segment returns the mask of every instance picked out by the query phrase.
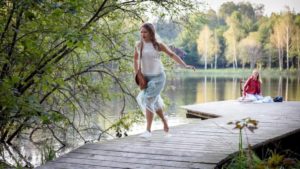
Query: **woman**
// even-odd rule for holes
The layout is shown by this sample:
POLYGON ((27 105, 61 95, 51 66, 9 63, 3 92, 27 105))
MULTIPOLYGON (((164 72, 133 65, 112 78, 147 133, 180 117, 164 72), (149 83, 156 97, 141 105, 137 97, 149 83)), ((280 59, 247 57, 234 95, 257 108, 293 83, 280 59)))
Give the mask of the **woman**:
POLYGON ((143 137, 151 137, 151 128, 153 117, 155 112, 161 119, 163 123, 165 133, 168 134, 169 130, 168 122, 164 116, 163 109, 164 104, 160 94, 163 89, 165 84, 166 78, 163 65, 160 56, 160 52, 164 52, 170 57, 178 63, 186 68, 193 68, 195 67, 185 64, 183 60, 172 51, 163 43, 157 41, 153 24, 149 23, 144 23, 140 29, 141 40, 136 44, 134 54, 134 69, 136 74, 139 68, 139 61, 140 51, 142 51, 141 70, 148 82, 146 88, 140 92, 137 98, 138 103, 143 111, 146 115, 147 125, 146 132, 141 135, 143 137))
POLYGON ((244 85, 243 90, 243 100, 252 101, 256 101, 261 100, 263 99, 261 87, 261 81, 259 76, 259 72, 255 69, 254 69, 251 76, 248 78, 244 85))

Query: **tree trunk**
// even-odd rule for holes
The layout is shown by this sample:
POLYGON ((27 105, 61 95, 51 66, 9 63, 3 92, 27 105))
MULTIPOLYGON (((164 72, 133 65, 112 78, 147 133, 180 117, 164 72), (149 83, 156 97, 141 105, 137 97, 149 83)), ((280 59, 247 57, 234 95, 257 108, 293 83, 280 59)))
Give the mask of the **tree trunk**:
MULTIPOLYGON (((244 59, 242 59, 242 69, 244 69, 245 68, 245 62, 244 59)), ((243 58, 243 57, 242 57, 243 58)))
MULTIPOLYGON (((17 42, 17 38, 19 31, 19 30, 21 23, 23 12, 23 8, 21 7, 20 11, 17 16, 16 19, 15 27, 14 28, 15 30, 11 41, 11 45, 8 52, 9 63, 5 63, 1 70, 0 79, 4 79, 5 76, 10 76, 10 72, 11 66, 14 61, 14 59, 13 55, 15 47, 17 42)), ((1 36, 1 39, 4 38, 4 33, 6 32, 3 32, 1 36), (2 36, 3 34, 3 38, 2 36)), ((1 42, 2 44, 2 39, 1 42)))
POLYGON ((300 69, 300 62, 299 58, 300 59, 299 57, 300 53, 299 48, 299 31, 297 31, 296 39, 297 45, 297 58, 298 62, 297 67, 299 71, 300 69))
POLYGON ((12 9, 10 11, 9 16, 6 23, 5 27, 2 33, 1 32, 0 41, 0 46, 2 46, 3 40, 5 36, 5 33, 7 33, 7 31, 11 22, 13 19, 12 20, 16 7, 16 3, 15 5, 14 0, 12 4, 12 9))
POLYGON ((278 87, 277 96, 282 96, 282 76, 280 76, 278 83, 278 87))
POLYGON ((281 46, 279 41, 280 37, 279 39, 279 35, 277 32, 277 41, 278 55, 278 59, 280 72, 282 70, 282 66, 281 55, 281 46))
POLYGON ((289 78, 290 77, 286 76, 286 80, 285 93, 285 101, 288 101, 288 88, 289 82, 289 78))
POLYGON ((232 66, 234 70, 235 68, 235 62, 233 57, 233 59, 232 66))
POLYGON ((236 49, 237 51, 236 46, 236 41, 234 41, 234 60, 235 68, 238 68, 237 63, 237 52, 236 49))
POLYGON ((251 69, 254 69, 255 65, 255 57, 253 53, 251 51, 250 56, 251 56, 250 61, 250 65, 251 69))
POLYGON ((280 72, 283 68, 283 64, 282 55, 282 48, 280 48, 279 51, 279 62, 280 72))
POLYGON ((286 35, 286 52, 287 64, 287 68, 285 69, 289 69, 289 29, 287 26, 286 30, 287 34, 286 35))
POLYGON ((219 55, 215 54, 215 69, 217 69, 217 60, 218 56, 219 55))
POLYGON ((268 67, 270 70, 272 66, 270 65, 272 64, 271 59, 271 52, 269 52, 268 59, 268 67))
POLYGON ((254 67, 253 61, 251 61, 250 66, 251 69, 255 68, 254 67))
POLYGON ((207 54, 205 54, 205 70, 207 70, 207 54))
POLYGON ((20 125, 13 133, 14 134, 11 134, 8 138, 6 142, 9 144, 11 144, 11 142, 22 130, 25 124, 30 118, 31 117, 26 117, 26 118, 20 125))
POLYGON ((298 70, 300 70, 300 64, 299 51, 298 53, 298 57, 297 55, 298 61, 298 70))
POLYGON ((207 76, 205 76, 204 81, 204 103, 208 102, 207 101, 207 76))
POLYGON ((282 64, 281 53, 281 49, 279 46, 278 50, 278 54, 279 68, 281 72, 282 69, 282 64))
POLYGON ((205 70, 207 70, 207 64, 208 50, 208 35, 206 35, 205 38, 205 44, 206 42, 205 47, 205 70))
POLYGON ((9 133, 9 130, 10 132, 12 125, 13 127, 14 121, 15 120, 11 120, 7 126, 8 127, 2 127, 4 128, 0 130, 3 130, 3 134, 1 135, 0 142, 5 142, 6 139, 9 133))
MULTIPOLYGON (((214 35, 215 45, 216 47, 218 42, 217 39, 216 29, 214 29, 214 35)), ((215 55, 215 69, 217 69, 217 60, 218 56, 217 53, 219 52, 216 52, 215 55)))

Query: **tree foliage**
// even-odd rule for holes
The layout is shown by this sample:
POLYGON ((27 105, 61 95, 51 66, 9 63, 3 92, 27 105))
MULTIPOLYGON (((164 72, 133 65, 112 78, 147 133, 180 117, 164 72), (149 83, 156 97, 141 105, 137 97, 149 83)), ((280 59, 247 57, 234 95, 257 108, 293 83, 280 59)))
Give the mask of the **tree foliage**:
POLYGON ((260 42, 259 44, 259 40, 258 36, 259 36, 258 32, 252 32, 245 38, 241 40, 239 44, 240 54, 239 54, 242 61, 243 68, 246 63, 250 63, 250 68, 253 69, 255 68, 255 65, 257 62, 262 56, 262 48, 260 42))
POLYGON ((10 143, 13 139, 25 129, 46 128, 54 135, 59 134, 52 129, 61 128, 66 130, 73 129, 83 141, 87 141, 81 129, 86 128, 95 128, 100 132, 106 131, 98 124, 94 127, 97 119, 92 118, 97 114, 103 115, 107 111, 106 104, 115 99, 119 99, 119 111, 122 115, 125 111, 125 105, 133 98, 131 85, 127 83, 126 77, 132 70, 132 51, 134 42, 137 38, 136 33, 142 20, 148 20, 146 13, 149 9, 160 15, 178 15, 178 9, 187 10, 194 10, 191 1, 128 1, 88 0, 84 1, 78 0, 55 1, 33 0, 18 1, 14 0, 1 1, 0 14, 0 42, 1 46, 0 53, 0 131, 1 141, 10 143))
POLYGON ((217 38, 216 32, 212 32, 206 24, 200 33, 199 36, 197 40, 197 47, 199 54, 201 54, 204 58, 200 60, 202 61, 204 60, 205 69, 207 69, 207 65, 208 63, 212 63, 213 59, 213 56, 219 52, 219 48, 220 48, 218 39, 217 38))
POLYGON ((246 30, 242 29, 242 18, 240 13, 236 12, 234 12, 226 21, 229 26, 228 30, 225 32, 224 33, 224 38, 226 39, 227 49, 226 53, 226 57, 229 61, 229 63, 232 63, 234 69, 238 67, 238 44, 241 38, 242 39, 245 35, 245 31, 246 30))

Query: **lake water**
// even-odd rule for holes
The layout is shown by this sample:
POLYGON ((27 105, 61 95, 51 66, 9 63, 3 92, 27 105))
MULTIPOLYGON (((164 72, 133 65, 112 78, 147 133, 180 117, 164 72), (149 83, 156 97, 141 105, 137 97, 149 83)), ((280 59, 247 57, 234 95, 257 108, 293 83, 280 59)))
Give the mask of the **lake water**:
MULTIPOLYGON (((175 102, 180 103, 186 104, 201 103, 207 102, 224 100, 233 99, 240 97, 240 80, 242 79, 246 80, 246 78, 232 77, 203 76, 198 77, 184 77, 180 79, 170 79, 168 84, 174 87, 177 90, 167 90, 168 96, 171 98, 177 98, 175 102)), ((285 101, 293 101, 300 100, 300 88, 299 77, 285 77, 282 76, 278 77, 262 77, 262 91, 264 96, 270 96, 272 97, 277 96, 283 96, 285 101)))
MULTIPOLYGON (((165 89, 163 92, 163 97, 167 104, 166 115, 167 113, 171 133, 172 131, 172 126, 188 123, 196 119, 186 119, 185 110, 181 109, 180 106, 191 104, 202 103, 214 101, 228 100, 237 99, 240 95, 240 80, 242 79, 246 80, 247 76, 240 76, 242 75, 234 76, 210 75, 197 74, 192 72, 188 73, 175 73, 167 75, 167 81, 165 89)), ((267 77, 262 77, 262 90, 264 96, 283 96, 285 101, 300 101, 300 80, 299 76, 287 77, 283 76, 267 77)), ((29 141, 20 139, 17 141, 20 147, 19 151, 35 166, 41 165, 41 146, 33 144, 29 141)), ((73 138, 67 137, 70 145, 60 151, 59 150, 59 155, 63 154, 84 143, 78 143, 77 138, 73 138)), ((129 135, 137 134, 143 132, 145 129, 145 122, 134 124, 129 133, 129 135)), ((156 118, 153 123, 153 130, 162 129, 162 124, 160 119, 156 118)), ((107 128, 111 124, 102 118, 99 122, 103 128, 107 128)), ((118 118, 117 115, 111 114, 108 116, 113 119, 118 118)), ((5 157, 9 160, 9 153, 4 151, 5 157)), ((55 148, 60 144, 53 142, 55 148)), ((112 112, 117 112, 117 111, 109 111, 112 112)))

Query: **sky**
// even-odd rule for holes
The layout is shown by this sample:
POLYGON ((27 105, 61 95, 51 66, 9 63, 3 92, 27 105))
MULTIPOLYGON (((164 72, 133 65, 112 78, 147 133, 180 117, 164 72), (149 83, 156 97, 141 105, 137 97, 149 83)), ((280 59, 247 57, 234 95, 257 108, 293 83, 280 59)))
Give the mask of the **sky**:
POLYGON ((285 10, 285 6, 289 6, 292 11, 294 10, 296 13, 300 13, 300 0, 201 0, 199 1, 204 2, 208 4, 208 9, 211 8, 216 11, 218 11, 221 5, 226 2, 230 2, 230 1, 238 3, 241 2, 249 2, 253 4, 264 4, 264 14, 269 16, 272 12, 274 12, 278 13, 285 10))

